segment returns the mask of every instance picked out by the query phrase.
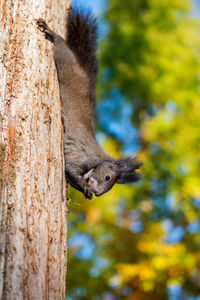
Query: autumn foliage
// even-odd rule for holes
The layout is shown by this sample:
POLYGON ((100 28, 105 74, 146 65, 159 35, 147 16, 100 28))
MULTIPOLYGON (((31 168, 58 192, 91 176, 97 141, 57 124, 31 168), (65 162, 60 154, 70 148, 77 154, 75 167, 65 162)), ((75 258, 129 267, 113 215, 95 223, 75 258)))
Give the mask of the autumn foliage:
POLYGON ((200 21, 194 17, 191 2, 186 0, 122 0, 110 0, 104 17, 107 24, 107 34, 100 43, 99 57, 100 61, 97 91, 99 100, 97 108, 98 123, 97 128, 97 136, 107 152, 116 157, 122 152, 138 152, 138 156, 144 163, 141 182, 136 185, 117 186, 104 196, 90 202, 83 199, 78 203, 73 202, 74 191, 70 192, 72 199, 69 210, 70 228, 70 250, 69 267, 67 299, 109 300, 118 299, 134 300, 143 299, 196 299, 200 292, 200 220, 199 216, 200 206, 200 33, 200 21))

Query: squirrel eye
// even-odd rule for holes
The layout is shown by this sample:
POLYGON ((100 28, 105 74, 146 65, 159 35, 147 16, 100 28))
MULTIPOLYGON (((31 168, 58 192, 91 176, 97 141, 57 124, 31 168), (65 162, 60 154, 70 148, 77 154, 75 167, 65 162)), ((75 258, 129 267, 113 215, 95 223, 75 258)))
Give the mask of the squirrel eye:
POLYGON ((105 178, 106 181, 109 181, 110 180, 110 176, 108 174, 105 178))

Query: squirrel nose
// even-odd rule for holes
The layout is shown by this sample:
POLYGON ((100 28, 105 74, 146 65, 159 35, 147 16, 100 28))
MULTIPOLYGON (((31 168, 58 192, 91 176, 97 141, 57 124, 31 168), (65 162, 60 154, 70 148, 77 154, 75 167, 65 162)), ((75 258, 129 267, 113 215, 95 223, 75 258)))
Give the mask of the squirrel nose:
POLYGON ((89 185, 93 192, 96 193, 97 191, 96 192, 97 183, 95 179, 94 178, 90 178, 89 183, 89 185))
POLYGON ((95 187, 96 183, 95 185, 96 181, 94 178, 90 178, 89 183, 92 187, 95 187))

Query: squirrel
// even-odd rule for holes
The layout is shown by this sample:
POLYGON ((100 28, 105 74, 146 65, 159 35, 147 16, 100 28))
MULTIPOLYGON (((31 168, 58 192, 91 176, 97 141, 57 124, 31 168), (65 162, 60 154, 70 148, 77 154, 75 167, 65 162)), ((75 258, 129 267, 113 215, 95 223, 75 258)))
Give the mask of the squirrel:
POLYGON ((93 199, 93 192, 96 196, 100 196, 111 189, 115 183, 120 184, 124 184, 134 182, 140 180, 140 174, 136 170, 140 168, 141 164, 134 156, 123 157, 116 160, 104 152, 97 143, 95 136, 93 115, 95 104, 95 90, 97 67, 97 62, 95 53, 97 44, 97 24, 96 20, 90 13, 79 10, 71 9, 68 15, 67 24, 67 36, 66 40, 51 30, 45 21, 41 18, 37 19, 37 23, 39 30, 45 34, 45 38, 54 44, 54 58, 57 71, 60 93, 62 112, 62 116, 64 124, 64 150, 66 179, 68 183, 76 189, 83 193, 86 198, 93 199))

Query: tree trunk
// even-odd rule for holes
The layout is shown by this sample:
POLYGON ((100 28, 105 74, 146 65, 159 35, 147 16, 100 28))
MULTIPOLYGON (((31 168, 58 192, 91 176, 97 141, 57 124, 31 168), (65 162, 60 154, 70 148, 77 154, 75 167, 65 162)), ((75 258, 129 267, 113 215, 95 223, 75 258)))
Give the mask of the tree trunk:
POLYGON ((37 28, 35 18, 43 17, 59 34, 64 35, 67 10, 71 1, 31 0, 27 1, 15 0, 1 0, 0 15, 1 38, 0 49, 0 299, 16 300, 25 299, 65 299, 66 247, 66 202, 62 137, 61 111, 56 70, 53 59, 52 43, 44 39, 43 35, 37 28))

